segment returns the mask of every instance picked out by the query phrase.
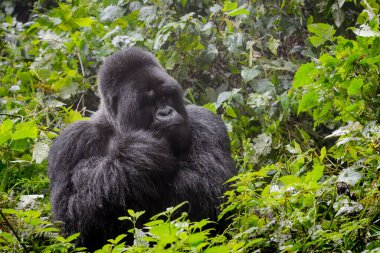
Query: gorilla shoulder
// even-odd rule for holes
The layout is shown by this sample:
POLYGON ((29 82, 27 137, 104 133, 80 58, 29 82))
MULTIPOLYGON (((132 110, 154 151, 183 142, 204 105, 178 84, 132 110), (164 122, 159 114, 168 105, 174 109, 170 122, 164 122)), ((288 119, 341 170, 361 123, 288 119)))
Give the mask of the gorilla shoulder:
POLYGON ((207 140, 207 145, 213 144, 217 145, 225 151, 229 153, 230 151, 230 142, 226 127, 224 123, 219 116, 216 115, 207 109, 199 106, 193 105, 187 105, 186 108, 188 115, 188 119, 190 128, 195 139, 200 140, 207 140))

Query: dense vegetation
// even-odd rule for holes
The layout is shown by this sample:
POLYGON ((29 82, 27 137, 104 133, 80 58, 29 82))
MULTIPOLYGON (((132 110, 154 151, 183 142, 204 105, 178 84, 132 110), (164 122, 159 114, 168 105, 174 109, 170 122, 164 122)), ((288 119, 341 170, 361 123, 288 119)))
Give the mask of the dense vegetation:
MULTIPOLYGON (((85 250, 74 246, 76 234, 66 238, 59 234, 59 224, 52 223, 49 201, 49 184, 46 174, 48 148, 61 129, 77 120, 86 120, 98 106, 96 72, 105 57, 116 51, 133 45, 144 46, 154 53, 169 73, 183 85, 187 102, 200 104, 221 115, 229 130, 234 158, 241 173, 231 181, 233 186, 226 196, 227 201, 220 216, 229 217, 230 225, 222 235, 212 235, 205 227, 208 221, 190 222, 185 215, 173 220, 174 207, 155 217, 143 229, 135 228, 128 232, 135 234, 135 245, 124 245, 122 235, 109 241, 99 252, 348 252, 378 252, 380 248, 380 46, 379 15, 380 3, 376 0, 296 0, 270 1, 110 0, 35 1, 2 0, 0 6, 0 252, 72 252, 85 250), (29 195, 40 197, 28 204, 25 198, 29 195)), ((129 216, 123 217, 121 222, 135 222, 142 213, 129 210, 129 216)))

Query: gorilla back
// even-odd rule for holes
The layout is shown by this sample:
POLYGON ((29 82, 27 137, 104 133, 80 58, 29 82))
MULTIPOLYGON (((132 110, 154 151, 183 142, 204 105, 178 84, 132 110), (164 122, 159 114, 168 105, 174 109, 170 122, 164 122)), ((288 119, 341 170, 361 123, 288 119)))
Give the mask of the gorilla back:
POLYGON ((185 201, 189 202, 187 211, 191 220, 199 220, 205 218, 216 220, 223 193, 226 189, 225 182, 236 173, 230 152, 230 143, 225 126, 220 118, 203 108, 196 106, 184 106, 181 87, 159 64, 153 55, 139 48, 131 48, 113 55, 106 60, 99 72, 99 91, 102 105, 89 121, 80 121, 70 125, 56 138, 49 154, 49 166, 48 173, 51 184, 51 201, 54 218, 64 222, 64 232, 68 234, 80 232, 79 244, 93 250, 103 245, 107 240, 127 231, 127 225, 118 221, 118 217, 125 215, 128 208, 137 211, 146 210, 145 220, 154 214, 185 201))

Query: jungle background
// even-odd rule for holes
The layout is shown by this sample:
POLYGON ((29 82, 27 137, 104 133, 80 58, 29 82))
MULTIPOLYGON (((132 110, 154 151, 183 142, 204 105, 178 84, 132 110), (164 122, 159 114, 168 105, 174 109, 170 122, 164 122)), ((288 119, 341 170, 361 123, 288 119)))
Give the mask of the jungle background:
MULTIPOLYGON (((254 0, 224 1, 202 0, 69 0, 65 1, 43 0, 34 1, 2 0, 0 4, 0 252, 81 252, 86 250, 75 246, 77 235, 61 235, 59 223, 53 222, 50 209, 46 159, 52 142, 62 129, 74 121, 88 119, 98 106, 97 87, 97 71, 104 58, 121 49, 135 45, 144 47, 156 55, 162 65, 184 88, 186 102, 204 106, 222 117, 229 131, 233 156, 240 174, 231 180, 232 187, 226 194, 220 217, 230 222, 223 234, 215 235, 206 228, 208 221, 188 221, 185 214, 178 218, 173 217, 174 207, 155 217, 143 229, 134 227, 128 232, 136 236, 134 245, 124 245, 125 234, 111 239, 99 252, 380 252, 380 61, 379 0, 254 0)), ((130 210, 121 220, 134 225, 141 213, 130 210)))

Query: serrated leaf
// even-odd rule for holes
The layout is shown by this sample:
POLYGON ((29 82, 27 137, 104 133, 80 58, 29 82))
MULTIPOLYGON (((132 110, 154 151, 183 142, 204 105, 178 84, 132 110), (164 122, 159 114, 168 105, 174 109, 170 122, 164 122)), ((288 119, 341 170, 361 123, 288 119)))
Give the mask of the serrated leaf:
POLYGON ((350 85, 347 90, 347 93, 350 95, 356 95, 360 93, 361 92, 361 88, 363 85, 363 80, 361 79, 354 79, 350 81, 350 85))
POLYGON ((230 97, 232 93, 231 91, 227 91, 223 92, 219 94, 217 99, 217 103, 220 104, 228 100, 230 97))
POLYGON ((223 11, 226 12, 234 10, 238 7, 238 3, 236 2, 227 1, 225 2, 224 3, 223 11))
POLYGON ((211 8, 210 6, 210 11, 211 13, 215 13, 219 12, 222 8, 220 5, 216 4, 214 4, 211 8))
POLYGON ((297 184, 301 183, 301 181, 299 177, 292 175, 288 175, 286 176, 280 177, 279 180, 286 186, 297 184))
POLYGON ((280 41, 271 37, 268 42, 268 47, 273 54, 276 55, 277 55, 277 51, 280 44, 280 41))
POLYGON ((298 115, 301 111, 302 112, 306 111, 316 106, 318 102, 318 97, 319 99, 318 93, 314 91, 312 91, 303 95, 299 104, 297 113, 298 115))
POLYGON ((272 148, 272 139, 271 135, 265 134, 267 133, 263 133, 259 135, 252 141, 254 142, 253 147, 253 148, 258 156, 263 156, 269 154, 272 148))
POLYGON ((314 161, 313 170, 307 173, 305 177, 305 181, 306 183, 315 182, 315 183, 323 176, 324 166, 316 160, 314 161))
POLYGON ((127 210, 127 211, 129 215, 133 217, 134 215, 135 217, 135 213, 134 210, 130 209, 127 210))
POLYGON ((207 238, 206 233, 207 232, 197 232, 199 233, 191 234, 188 236, 186 241, 189 245, 194 247, 198 245, 204 241, 207 238))
POLYGON ((338 8, 337 9, 333 11, 334 22, 337 27, 340 27, 342 24, 345 18, 345 13, 342 9, 338 8))
POLYGON ((31 139, 37 138, 38 134, 38 130, 36 125, 35 122, 31 121, 27 122, 24 122, 17 125, 14 133, 12 136, 12 139, 15 140, 23 139, 28 138, 33 138, 31 139))
POLYGON ((327 153, 326 147, 323 147, 321 150, 319 160, 320 158, 320 162, 323 162, 324 158, 326 157, 327 153))
POLYGON ((310 36, 309 41, 310 39, 311 44, 315 47, 317 47, 323 44, 326 40, 320 37, 316 36, 310 36))
POLYGON ((91 25, 94 21, 92 18, 88 17, 84 18, 78 18, 73 21, 78 25, 82 27, 90 27, 91 25))
POLYGON ((226 114, 231 117, 234 118, 238 117, 237 116, 231 106, 228 105, 226 108, 226 114))
POLYGON ((308 31, 315 34, 316 36, 326 38, 331 38, 335 33, 336 32, 334 28, 330 25, 323 23, 316 23, 314 24, 310 24, 308 27, 308 31))
POLYGON ((293 147, 289 144, 285 146, 286 150, 292 154, 299 154, 299 151, 295 148, 293 147))
POLYGON ((117 244, 126 237, 126 234, 122 234, 118 236, 117 236, 114 241, 114 244, 117 244))
POLYGON ((108 21, 113 21, 120 17, 121 15, 121 11, 119 7, 114 5, 108 5, 100 14, 100 21, 104 22, 105 21, 110 20, 108 21))
POLYGON ((49 100, 46 102, 46 106, 51 107, 60 107, 66 105, 66 104, 60 101, 53 99, 54 100, 49 100))
POLYGON ((40 142, 36 142, 33 149, 32 160, 39 164, 47 158, 49 153, 49 146, 45 143, 40 142))
POLYGON ((351 186, 353 186, 362 178, 362 174, 358 172, 357 173, 353 167, 350 167, 346 169, 343 169, 340 173, 338 177, 337 182, 344 182, 351 186))
POLYGON ((13 121, 9 119, 7 119, 3 122, 2 123, 0 127, 0 131, 3 132, 7 132, 12 130, 13 125, 13 121))
POLYGON ((322 65, 322 66, 333 67, 339 64, 339 60, 332 56, 328 54, 324 54, 320 56, 319 61, 322 65))
POLYGON ((243 70, 241 71, 241 75, 244 81, 247 82, 251 81, 255 78, 260 75, 261 72, 256 68, 258 67, 251 68, 243 67, 243 70))
POLYGON ((227 246, 213 246, 215 247, 208 248, 203 251, 203 253, 226 253, 230 252, 227 246))
POLYGON ((66 242, 70 242, 78 238, 80 234, 81 233, 77 233, 70 235, 66 240, 66 242))
POLYGON ((315 67, 315 64, 313 63, 308 63, 300 66, 300 67, 296 73, 293 81, 292 86, 294 89, 313 83, 316 75, 318 73, 315 67))
POLYGON ((316 35, 310 37, 310 41, 313 45, 313 46, 317 47, 329 40, 332 40, 335 33, 336 32, 334 28, 331 26, 327 24, 321 23, 318 23, 314 24, 310 24, 308 27, 308 29, 310 33, 314 33, 316 35))
POLYGON ((68 111, 67 111, 64 117, 64 121, 66 124, 70 124, 77 121, 82 120, 86 120, 87 118, 82 116, 80 112, 74 110, 70 110, 68 111))
POLYGON ((354 29, 353 32, 357 35, 363 37, 371 37, 375 36, 376 37, 380 37, 380 33, 379 31, 375 31, 371 29, 368 25, 363 24, 358 28, 354 29))
POLYGON ((6 119, 0 126, 0 146, 4 143, 6 142, 11 138, 12 134, 11 129, 12 131, 13 124, 12 120, 8 119, 6 119))
POLYGON ((148 222, 144 224, 144 227, 151 227, 164 223, 164 221, 162 220, 155 220, 148 222))

